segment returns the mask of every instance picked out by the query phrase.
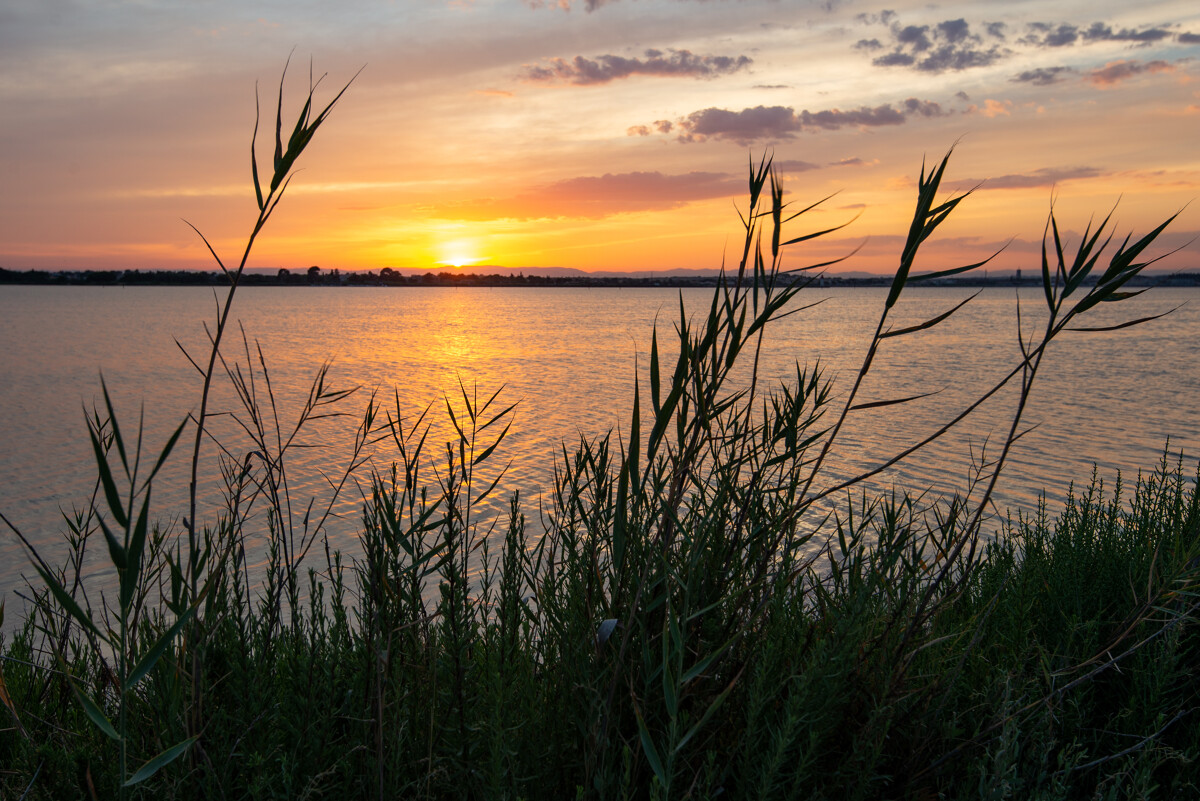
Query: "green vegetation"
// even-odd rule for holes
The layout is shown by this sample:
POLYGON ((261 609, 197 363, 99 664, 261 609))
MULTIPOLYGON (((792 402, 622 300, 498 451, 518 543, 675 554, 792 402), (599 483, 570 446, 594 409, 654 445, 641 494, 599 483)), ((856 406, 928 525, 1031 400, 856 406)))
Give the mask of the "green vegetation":
MULTIPOLYGON (((914 281, 966 272, 981 264, 915 276, 919 247, 966 196, 937 199, 948 156, 920 176, 916 211, 889 295, 853 386, 838 398, 818 371, 797 366, 794 381, 766 387, 755 366, 773 321, 800 308, 799 296, 822 265, 785 273, 780 253, 827 231, 785 234, 806 213, 787 204, 767 160, 751 169, 743 251, 703 313, 691 319, 682 307, 668 349, 654 335, 645 390, 635 386, 628 428, 562 448, 554 490, 535 527, 515 493, 499 523, 485 513, 505 474, 498 465, 513 406, 460 386, 441 403, 456 436, 434 444, 427 413, 414 420, 372 397, 335 487, 357 474, 370 484, 355 556, 329 551, 320 512, 291 497, 286 466, 301 428, 347 404, 350 393, 328 389, 323 368, 295 425, 281 424, 265 368, 227 363, 220 346, 242 267, 226 270, 230 287, 205 358, 192 360, 203 377, 200 412, 179 430, 194 438, 192 500, 181 531, 153 527, 145 514, 156 468, 141 467, 141 434, 127 439, 110 404, 89 421, 98 469, 96 501, 68 527, 71 556, 61 568, 32 555, 44 586, 31 587, 32 610, 2 650, 0 789, 6 798, 292 798, 1119 798, 1194 795, 1200 742, 1196 682, 1200 496, 1178 462, 1139 479, 1130 502, 1097 479, 1053 521, 1045 511, 1002 524, 985 514, 1047 349, 1065 329, 1087 330, 1090 309, 1131 296, 1125 287, 1150 261, 1138 261, 1166 225, 1109 251, 1107 218, 1069 254, 1051 215, 1042 265, 1045 302, 1036 336, 1023 333, 1010 373, 925 441, 846 481, 824 469, 846 420, 886 404, 856 400, 878 353, 943 321, 962 305, 903 329, 888 321, 894 304, 914 281), (910 458, 1010 382, 1020 387, 1010 430, 981 469, 972 496, 926 503, 903 493, 873 499, 864 483, 894 462, 910 458), (209 390, 221 365, 244 405, 238 419, 251 442, 224 458, 225 513, 206 526, 196 522, 196 488, 209 390), (102 540, 116 575, 117 596, 102 595, 83 578, 84 553, 102 540), (251 511, 267 521, 267 563, 260 576, 247 565, 251 511)), ((266 192, 253 169, 260 213, 241 263, 286 187, 290 169, 329 110, 311 118, 312 91, 286 148, 277 116, 275 170, 266 192)))

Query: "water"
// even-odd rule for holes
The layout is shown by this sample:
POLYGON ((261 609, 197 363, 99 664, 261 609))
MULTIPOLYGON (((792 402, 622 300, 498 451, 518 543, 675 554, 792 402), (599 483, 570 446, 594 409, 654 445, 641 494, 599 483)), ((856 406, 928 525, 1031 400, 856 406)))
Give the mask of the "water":
MULTIPOLYGON (((251 359, 235 326, 224 348, 230 364, 255 365, 259 396, 266 392, 256 348, 261 345, 284 430, 301 408, 317 366, 331 359, 331 387, 362 386, 341 407, 351 415, 322 421, 301 432, 291 474, 293 495, 321 509, 367 397, 372 391, 411 420, 432 402, 433 443, 446 441, 445 397, 461 406, 460 385, 484 398, 502 388, 497 404, 518 403, 510 436, 496 457, 512 463, 503 488, 520 489, 534 518, 539 494, 548 490, 559 443, 628 427, 636 359, 645 385, 651 330, 657 319, 665 352, 678 316, 679 290, 651 288, 295 288, 239 289, 233 317, 243 322, 251 359)), ((50 557, 61 553, 62 511, 85 505, 96 476, 83 413, 102 403, 100 376, 107 382, 126 438, 131 440, 144 407, 145 451, 158 450, 171 430, 198 406, 201 382, 179 346, 198 359, 206 354, 205 322, 216 317, 212 291, 193 287, 18 287, 0 289, 0 510, 50 557)), ((1002 507, 1032 509, 1043 489, 1053 509, 1071 482, 1087 482, 1094 461, 1108 478, 1154 466, 1167 440, 1193 458, 1200 452, 1200 415, 1196 403, 1200 371, 1200 289, 1169 289, 1096 310, 1093 326, 1185 306, 1163 320, 1118 332, 1064 335, 1049 353, 1024 420, 1037 427, 1020 441, 999 489, 1002 507)), ((942 327, 886 342, 859 399, 863 402, 937 391, 923 401, 862 413, 847 431, 831 475, 849 475, 931 432, 1017 363, 1016 296, 1012 289, 988 289, 942 327)), ((881 289, 811 290, 801 297, 826 302, 784 320, 768 337, 760 373, 772 379, 792 376, 795 362, 821 365, 847 392, 887 293, 881 289)), ((932 488, 935 494, 966 490, 974 454, 987 439, 1003 438, 1017 397, 1003 391, 972 417, 963 432, 921 453, 910 467, 878 477, 874 487, 932 488)), ((155 488, 154 516, 167 526, 184 514, 190 440, 185 435, 155 488)), ((912 289, 894 318, 897 328, 947 309, 970 293, 964 289, 912 289)), ((361 491, 351 480, 328 526, 332 545, 352 554, 361 491)), ((0 589, 7 598, 31 571, 14 535, 0 534, 0 589)), ((1040 290, 1021 290, 1022 313, 1028 331, 1045 305, 1040 290)), ((215 448, 208 445, 201 461, 210 498, 216 485, 215 448)), ((212 424, 223 440, 237 444, 237 422, 225 415, 212 424)), ((710 290, 683 290, 689 311, 706 311, 710 290)), ((213 402, 216 411, 237 411, 227 382, 221 382, 213 402)))

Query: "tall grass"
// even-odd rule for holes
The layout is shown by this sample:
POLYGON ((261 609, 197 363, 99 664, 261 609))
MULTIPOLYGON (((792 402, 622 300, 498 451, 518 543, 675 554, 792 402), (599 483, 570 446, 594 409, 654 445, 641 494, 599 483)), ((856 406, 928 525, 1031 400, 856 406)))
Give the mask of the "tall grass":
POLYGON ((72 560, 61 570, 32 553, 43 586, 30 587, 31 610, 3 654, 3 700, 14 723, 0 734, 0 789, 19 798, 139 795, 158 797, 664 798, 1135 797, 1189 793, 1200 734, 1194 710, 1200 497, 1178 462, 1139 478, 1129 505, 1097 479, 1053 521, 1045 509, 1002 525, 985 516, 1047 349, 1067 330, 1097 330, 1085 322, 1095 305, 1127 299, 1126 283, 1152 261, 1143 255, 1166 225, 1112 246, 1107 218, 1069 251, 1051 213, 1043 247, 1044 326, 1020 338, 1010 371, 937 430, 848 480, 827 470, 847 420, 916 400, 859 401, 878 353, 945 321, 969 299, 916 325, 894 327, 890 310, 913 282, 968 271, 987 262, 917 274, 920 247, 966 196, 939 197, 949 157, 921 170, 914 216, 888 297, 851 388, 839 400, 819 369, 797 366, 794 380, 771 386, 758 378, 758 358, 775 321, 803 308, 802 294, 825 264, 784 271, 783 252, 836 229, 789 233, 814 207, 792 208, 766 159, 750 167, 742 253, 696 317, 680 306, 667 359, 654 331, 644 394, 635 375, 628 427, 561 448, 552 495, 532 525, 517 492, 500 519, 485 514, 506 475, 500 458, 514 408, 500 396, 460 385, 414 420, 374 396, 367 401, 350 452, 330 483, 335 497, 355 475, 365 484, 359 551, 340 555, 323 538, 323 515, 292 496, 286 464, 301 429, 349 404, 350 393, 329 389, 322 367, 296 423, 281 422, 265 362, 243 341, 241 365, 221 347, 239 274, 298 157, 333 104, 313 118, 312 88, 285 150, 277 112, 275 171, 265 192, 252 156, 259 215, 216 321, 208 356, 193 360, 202 378, 200 412, 179 430, 192 438, 192 492, 183 532, 158 530, 145 516, 154 476, 140 478, 141 443, 127 443, 110 404, 90 424, 99 474, 97 500, 71 531, 72 560), (870 496, 867 481, 939 438, 1009 383, 1018 386, 1010 431, 980 475, 977 496, 922 503, 917 495, 870 496), (206 401, 219 366, 236 391, 245 443, 221 442, 225 511, 208 525, 197 520, 201 442, 211 438, 206 401), (98 531, 119 574, 119 602, 88 603, 80 556, 98 531), (268 564, 261 582, 247 568, 251 510, 263 510, 268 564), (434 442, 431 415, 441 413, 454 434, 434 442))

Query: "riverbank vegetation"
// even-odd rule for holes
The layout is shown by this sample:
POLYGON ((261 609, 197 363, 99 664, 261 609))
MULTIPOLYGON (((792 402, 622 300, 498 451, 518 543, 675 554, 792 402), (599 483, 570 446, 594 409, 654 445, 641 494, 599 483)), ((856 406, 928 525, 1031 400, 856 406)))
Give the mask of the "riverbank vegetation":
POLYGON ((329 387, 321 369, 297 422, 281 423, 264 366, 224 353, 221 342, 249 251, 285 190, 293 165, 334 103, 314 116, 311 94, 286 142, 279 110, 270 182, 253 170, 259 214, 239 265, 220 265, 230 284, 205 355, 189 357, 200 375, 200 404, 162 448, 149 451, 108 402, 88 420, 98 473, 94 502, 68 522, 69 559, 51 565, 24 535, 36 574, 25 619, 3 644, 0 790, 6 798, 293 798, 1128 798, 1185 796, 1197 791, 1197 611, 1200 607, 1200 495, 1181 461, 1165 460, 1128 489, 1096 478, 1055 516, 1044 508, 1005 520, 990 501, 1013 447, 1044 355, 1064 332, 1122 328, 1088 322, 1096 305, 1124 301, 1163 225, 1142 237, 1110 242, 1107 218, 1069 248, 1051 215, 1041 267, 1044 305, 1019 310, 1011 371, 938 429, 854 477, 828 470, 847 419, 902 410, 918 398, 861 401, 875 358, 948 318, 970 298, 913 326, 892 326, 889 311, 916 280, 967 274, 982 262, 916 276, 920 246, 967 196, 940 197, 949 156, 921 170, 913 221, 874 334, 850 386, 834 388, 816 367, 797 364, 793 380, 771 386, 757 377, 757 357, 777 318, 800 311, 823 264, 785 271, 781 254, 829 230, 790 231, 810 219, 787 199, 766 158, 750 168, 744 247, 703 310, 661 328, 632 383, 628 427, 561 448, 553 491, 535 507, 514 491, 503 515, 490 515, 504 482, 503 449, 514 409, 502 396, 460 385, 415 419, 381 397, 370 398, 334 488, 363 488, 359 549, 339 554, 324 537, 324 512, 289 491, 287 467, 299 431, 357 397, 329 387), (1011 425, 978 459, 975 480, 964 496, 932 500, 902 487, 880 497, 868 482, 897 461, 911 459, 1007 386, 1016 386, 1011 425), (197 521, 201 444, 210 438, 209 390, 223 375, 238 393, 243 440, 223 442, 224 514, 197 521), (178 441, 187 441, 193 468, 190 504, 175 527, 148 519, 156 472, 178 441), (110 564, 108 585, 83 567, 96 551, 110 564), (429 420, 443 413, 455 435, 438 440, 429 420))

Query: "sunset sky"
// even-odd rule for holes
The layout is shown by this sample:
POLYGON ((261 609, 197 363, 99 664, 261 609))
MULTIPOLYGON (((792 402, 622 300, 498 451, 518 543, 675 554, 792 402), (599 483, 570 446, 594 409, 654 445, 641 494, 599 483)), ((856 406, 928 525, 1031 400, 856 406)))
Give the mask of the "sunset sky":
MULTIPOLYGON (((294 117, 307 86, 310 59, 324 101, 366 65, 301 160, 301 171, 258 245, 250 266, 355 270, 472 264, 605 270, 713 268, 738 247, 747 161, 771 152, 791 199, 804 205, 836 192, 795 234, 856 219, 846 230, 789 256, 789 267, 863 249, 837 270, 892 270, 907 226, 922 158, 937 159, 956 143, 947 188, 981 185, 927 250, 921 268, 978 258, 1016 237, 996 266, 1032 268, 1052 196, 1061 225, 1076 232, 1117 203, 1117 233, 1141 232, 1184 207, 1163 245, 1185 248, 1164 266, 1200 270, 1200 175, 1200 3, 1187 2, 792 2, 788 0, 452 0, 369 0, 263 2, 148 0, 0 0, 0 267, 11 269, 213 269, 215 264, 184 219, 203 231, 221 254, 234 262, 257 212, 248 168, 256 85, 270 119, 283 63, 293 51, 284 112, 294 117)), ((260 138, 260 162, 271 158, 260 138)))

